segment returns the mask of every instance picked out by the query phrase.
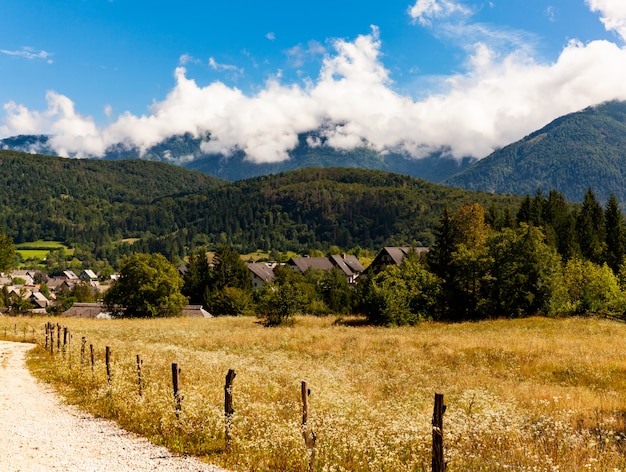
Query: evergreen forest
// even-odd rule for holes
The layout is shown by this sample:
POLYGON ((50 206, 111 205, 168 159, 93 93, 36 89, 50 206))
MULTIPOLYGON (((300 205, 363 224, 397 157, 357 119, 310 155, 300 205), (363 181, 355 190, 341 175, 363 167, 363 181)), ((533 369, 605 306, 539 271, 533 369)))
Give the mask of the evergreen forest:
POLYGON ((213 248, 224 244, 243 254, 256 250, 307 253, 312 250, 324 251, 334 245, 346 250, 357 246, 375 251, 385 245, 405 245, 428 246, 433 242, 433 228, 443 207, 457 208, 467 201, 477 202, 488 208, 500 211, 521 201, 517 196, 499 196, 481 192, 472 192, 434 184, 407 176, 380 171, 338 168, 308 169, 232 182, 223 181, 201 173, 166 164, 139 160, 121 161, 104 161, 69 159, 0 150, 0 229, 17 244, 41 240, 61 242, 74 249, 76 256, 87 261, 105 261, 115 268, 122 256, 137 252, 146 253, 159 252, 172 261, 180 261, 198 246, 213 248))

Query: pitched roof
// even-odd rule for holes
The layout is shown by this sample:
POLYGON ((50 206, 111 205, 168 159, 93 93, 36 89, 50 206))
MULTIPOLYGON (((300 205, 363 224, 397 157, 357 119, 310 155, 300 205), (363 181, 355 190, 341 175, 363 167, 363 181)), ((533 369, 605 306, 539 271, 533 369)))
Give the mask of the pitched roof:
MULTIPOLYGON (((68 317, 85 318, 110 318, 110 313, 107 312, 104 303, 76 303, 69 309, 63 312, 62 316, 68 317)), ((210 313, 203 309, 202 305, 187 305, 182 308, 181 316, 196 317, 213 317, 210 313)))
POLYGON ((74 303, 69 309, 63 312, 62 316, 68 317, 83 318, 110 318, 110 314, 106 310, 106 309, 102 303, 74 303))
POLYGON ((334 267, 332 262, 328 258, 324 257, 294 257, 289 260, 288 264, 295 267, 303 273, 310 269, 320 270, 325 271, 330 270, 334 267))
POLYGON ((358 274, 366 270, 354 255, 333 255, 329 257, 334 266, 338 267, 345 275, 350 276, 354 274, 358 274))
POLYGON ((83 278, 87 278, 93 280, 97 279, 98 278, 96 274, 90 269, 86 269, 81 273, 81 277, 83 278))
POLYGON ((365 268, 361 263, 358 258, 354 255, 346 255, 342 257, 344 258, 343 259, 348 266, 354 271, 352 272, 357 272, 361 273, 361 272, 365 271, 365 268))
POLYGON ((201 306, 203 305, 187 305, 182 308, 182 313, 181 311, 182 316, 193 317, 198 317, 209 318, 213 316, 201 306))
POLYGON ((272 269, 267 265, 263 263, 247 263, 248 268, 252 273, 265 282, 270 282, 275 280, 275 275, 272 269))
POLYGON ((63 273, 67 279, 74 280, 80 279, 79 278, 74 272, 70 270, 65 270, 67 271, 63 271, 63 273))

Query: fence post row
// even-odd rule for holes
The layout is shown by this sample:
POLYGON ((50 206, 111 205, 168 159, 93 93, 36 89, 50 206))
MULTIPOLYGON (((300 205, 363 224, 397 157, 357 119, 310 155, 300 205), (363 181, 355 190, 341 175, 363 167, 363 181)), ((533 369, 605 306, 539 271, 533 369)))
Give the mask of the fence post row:
POLYGON ((310 430, 308 423, 309 408, 308 405, 308 398, 311 392, 306 381, 302 381, 301 386, 302 406, 303 404, 302 415, 302 433, 305 444, 310 453, 309 462, 309 471, 313 472, 315 468, 316 442, 316 436, 314 432, 310 430))
MULTIPOLYGON (((444 472, 447 466, 444 460, 443 429, 443 416, 446 411, 443 394, 435 393, 432 423, 432 472, 444 472)), ((306 381, 301 381, 302 417, 301 432, 306 446, 309 451, 309 471, 313 472, 315 468, 316 450, 316 434, 311 429, 309 423, 309 397, 311 392, 306 381)), ((233 369, 229 369, 225 379, 224 394, 225 432, 226 451, 230 448, 232 440, 232 418, 234 413, 233 404, 233 383, 237 373, 233 369)), ((172 382, 176 416, 178 419, 182 408, 183 397, 180 393, 180 376, 181 370, 177 363, 172 363, 172 382)), ((57 347, 60 351, 61 326, 48 322, 45 326, 45 344, 46 350, 49 342, 51 355, 54 353, 54 333, 56 328, 57 336, 57 347)), ((142 359, 138 353, 136 359, 137 367, 138 389, 139 396, 143 396, 142 359)), ((107 345, 105 354, 107 378, 109 385, 111 384, 111 348, 107 345)), ((89 344, 92 375, 94 371, 95 361, 93 344, 89 344)), ((83 335, 81 342, 81 352, 80 357, 82 366, 85 354, 86 339, 83 335)), ((69 331, 64 326, 63 331, 63 352, 65 352, 69 331)))
POLYGON ((443 416, 446 410, 446 406, 444 404, 444 395, 436 393, 435 396, 435 402, 432 423, 432 472, 444 472, 446 467, 444 460, 443 433, 443 416))

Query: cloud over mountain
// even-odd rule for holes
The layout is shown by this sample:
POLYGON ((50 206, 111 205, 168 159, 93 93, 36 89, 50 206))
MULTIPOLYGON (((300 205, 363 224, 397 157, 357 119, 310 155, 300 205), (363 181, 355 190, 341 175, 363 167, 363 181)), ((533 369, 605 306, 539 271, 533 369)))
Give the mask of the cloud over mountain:
MULTIPOLYGON (((396 90, 390 71, 385 67, 381 41, 377 27, 353 40, 337 39, 332 42, 332 53, 318 45, 316 51, 325 54, 318 76, 298 83, 284 83, 279 72, 254 93, 249 94, 218 81, 200 87, 183 65, 174 70, 175 84, 163 100, 154 102, 145 115, 126 113, 113 117, 109 124, 99 126, 92 117, 80 114, 70 97, 51 91, 46 95, 47 109, 34 111, 14 102, 4 104, 5 117, 0 122, 0 134, 4 136, 40 133, 51 133, 50 144, 59 154, 69 156, 101 156, 111 145, 122 144, 145 150, 171 136, 186 133, 199 137, 211 136, 202 146, 204 151, 228 154, 240 149, 254 162, 277 162, 288 158, 288 152, 297 146, 299 133, 319 131, 326 145, 343 150, 365 145, 380 151, 399 151, 418 158, 445 147, 453 157, 472 156, 482 158, 496 148, 520 138, 559 116, 606 100, 626 98, 626 49, 615 42, 601 40, 585 43, 572 39, 553 63, 541 63, 521 35, 513 32, 507 49, 499 47, 506 32, 495 32, 486 25, 471 25, 471 12, 460 3, 447 0, 419 0, 409 10, 409 15, 423 26, 450 33, 472 31, 471 43, 464 45, 467 55, 464 71, 445 77, 436 93, 417 100, 396 90)), ((599 12, 606 28, 626 37, 626 7, 617 0, 586 0, 590 10, 599 12)), ((221 64, 212 59, 211 68, 235 67, 221 64)), ((310 145, 321 145, 322 141, 311 139, 310 145)))

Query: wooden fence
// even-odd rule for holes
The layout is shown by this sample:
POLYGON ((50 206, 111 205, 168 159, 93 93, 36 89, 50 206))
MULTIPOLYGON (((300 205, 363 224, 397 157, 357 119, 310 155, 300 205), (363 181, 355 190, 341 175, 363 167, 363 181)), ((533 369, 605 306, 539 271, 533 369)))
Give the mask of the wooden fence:
MULTIPOLYGON (((444 472, 447 465, 444 460, 443 421, 443 416, 446 410, 443 394, 435 393, 432 423, 432 472, 444 472)), ((71 346, 72 334, 68 328, 56 323, 48 322, 45 326, 45 335, 43 344, 35 335, 35 329, 31 327, 32 333, 31 341, 41 344, 45 351, 54 356, 59 354, 65 357, 71 346)), ((303 380, 300 384, 302 404, 302 412, 301 433, 309 455, 309 471, 313 472, 315 468, 316 448, 317 437, 310 424, 310 414, 309 399, 311 391, 307 382, 303 380)), ((234 380, 237 374, 233 369, 229 369, 225 377, 224 394, 224 407, 225 429, 224 434, 226 451, 230 451, 232 440, 232 430, 234 411, 234 380)), ((173 401, 175 414, 178 419, 182 411, 184 398, 181 394, 180 374, 182 370, 178 363, 171 363, 173 401)), ((95 350, 93 344, 89 344, 89 359, 86 350, 87 340, 82 336, 80 351, 80 366, 81 370, 85 364, 90 365, 93 380, 95 373, 95 350)), ((144 396, 143 361, 138 353, 136 357, 137 392, 139 396, 144 396)), ((109 346, 105 346, 105 365, 107 382, 110 387, 113 374, 112 351, 109 346)), ((18 340, 17 324, 13 330, 13 340, 18 340)), ((26 342, 27 328, 23 327, 23 340, 26 342)), ((6 325, 4 329, 6 339, 8 334, 6 325)), ((67 356, 70 363, 72 356, 67 356)))

